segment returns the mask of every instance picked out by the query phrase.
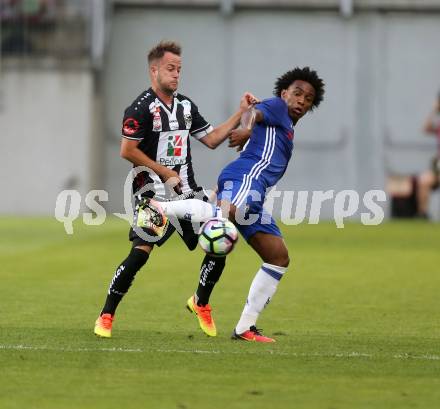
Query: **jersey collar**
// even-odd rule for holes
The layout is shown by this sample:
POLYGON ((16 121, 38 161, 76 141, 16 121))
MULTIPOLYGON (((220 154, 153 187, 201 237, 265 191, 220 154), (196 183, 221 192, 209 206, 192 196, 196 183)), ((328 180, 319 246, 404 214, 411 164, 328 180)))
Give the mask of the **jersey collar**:
POLYGON ((157 95, 151 87, 150 88, 148 92, 152 92, 150 93, 155 96, 155 97, 159 102, 162 107, 169 112, 172 113, 175 111, 176 107, 176 101, 175 101, 177 94, 177 92, 174 92, 172 102, 170 107, 157 95))

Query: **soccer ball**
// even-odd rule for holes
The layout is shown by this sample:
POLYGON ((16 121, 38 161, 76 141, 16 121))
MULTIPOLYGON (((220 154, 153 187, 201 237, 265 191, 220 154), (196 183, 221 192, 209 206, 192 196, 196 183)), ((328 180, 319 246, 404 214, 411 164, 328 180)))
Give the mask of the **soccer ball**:
POLYGON ((198 242, 202 249, 208 254, 212 256, 224 256, 230 253, 233 249, 238 239, 238 233, 236 228, 233 223, 226 219, 216 218, 212 218, 205 222, 200 229, 198 242))

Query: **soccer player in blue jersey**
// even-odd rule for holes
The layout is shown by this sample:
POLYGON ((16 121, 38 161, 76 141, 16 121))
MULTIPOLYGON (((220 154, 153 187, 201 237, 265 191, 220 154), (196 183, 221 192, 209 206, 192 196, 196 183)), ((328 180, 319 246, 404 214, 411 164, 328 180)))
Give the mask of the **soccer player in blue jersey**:
MULTIPOLYGON (((274 92, 275 97, 263 100, 248 112, 250 136, 246 130, 232 132, 232 146, 240 145, 248 138, 239 157, 224 168, 218 177, 218 205, 236 225, 238 229, 247 242, 257 253, 263 261, 252 282, 244 309, 232 335, 233 339, 258 342, 274 342, 275 340, 264 335, 256 327, 257 318, 273 297, 281 279, 286 272, 289 264, 289 254, 281 233, 272 216, 263 209, 266 191, 277 183, 286 171, 294 146, 294 126, 306 113, 319 106, 324 97, 324 83, 317 73, 308 67, 291 69, 276 80, 274 92), (250 223, 252 217, 255 221, 250 223)), ((146 203, 145 205, 153 214, 155 209, 166 216, 185 217, 194 221, 205 221, 215 215, 215 210, 207 203, 193 199, 182 201, 162 203, 146 203)), ((217 282, 221 272, 208 269, 202 273, 204 282, 217 282), (216 276, 213 280, 210 275, 216 276)), ((197 293, 188 300, 188 308, 196 313, 197 293)), ((200 325, 205 332, 203 320, 199 317, 200 325)), ((210 314, 207 320, 213 322, 210 314)))

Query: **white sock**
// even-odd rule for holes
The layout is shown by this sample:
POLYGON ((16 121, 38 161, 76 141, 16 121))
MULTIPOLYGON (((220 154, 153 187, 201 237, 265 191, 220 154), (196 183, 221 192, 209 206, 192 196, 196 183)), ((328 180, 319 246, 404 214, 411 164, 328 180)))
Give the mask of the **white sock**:
POLYGON ((175 217, 193 222, 203 222, 215 216, 215 208, 212 204, 196 199, 187 199, 183 200, 164 202, 160 202, 160 206, 163 210, 166 216, 170 217, 175 217))
POLYGON ((236 333, 240 334, 248 330, 251 326, 255 326, 258 318, 261 312, 270 301, 276 292, 278 284, 284 273, 286 272, 287 268, 274 265, 267 263, 263 263, 261 267, 256 274, 252 282, 247 300, 239 321, 235 329, 236 333))

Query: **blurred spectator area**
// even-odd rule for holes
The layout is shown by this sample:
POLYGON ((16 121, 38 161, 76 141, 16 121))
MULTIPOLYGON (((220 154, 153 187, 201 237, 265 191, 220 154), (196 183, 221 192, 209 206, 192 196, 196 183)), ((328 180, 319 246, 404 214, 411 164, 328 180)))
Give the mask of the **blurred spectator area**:
POLYGON ((438 10, 440 7, 440 0, 112 0, 114 5, 123 7, 132 6, 163 6, 167 7, 171 6, 188 7, 210 7, 230 9, 250 8, 279 9, 281 8, 286 9, 292 8, 329 10, 338 9, 342 9, 346 7, 353 8, 358 11, 363 10, 428 10, 438 10))
POLYGON ((31 57, 45 57, 49 56, 62 59, 82 57, 88 53, 88 32, 87 28, 88 10, 88 1, 84 0, 1 0, 0 5, 1 37, 1 50, 3 62, 9 57, 15 58, 20 57, 24 58, 31 57))

